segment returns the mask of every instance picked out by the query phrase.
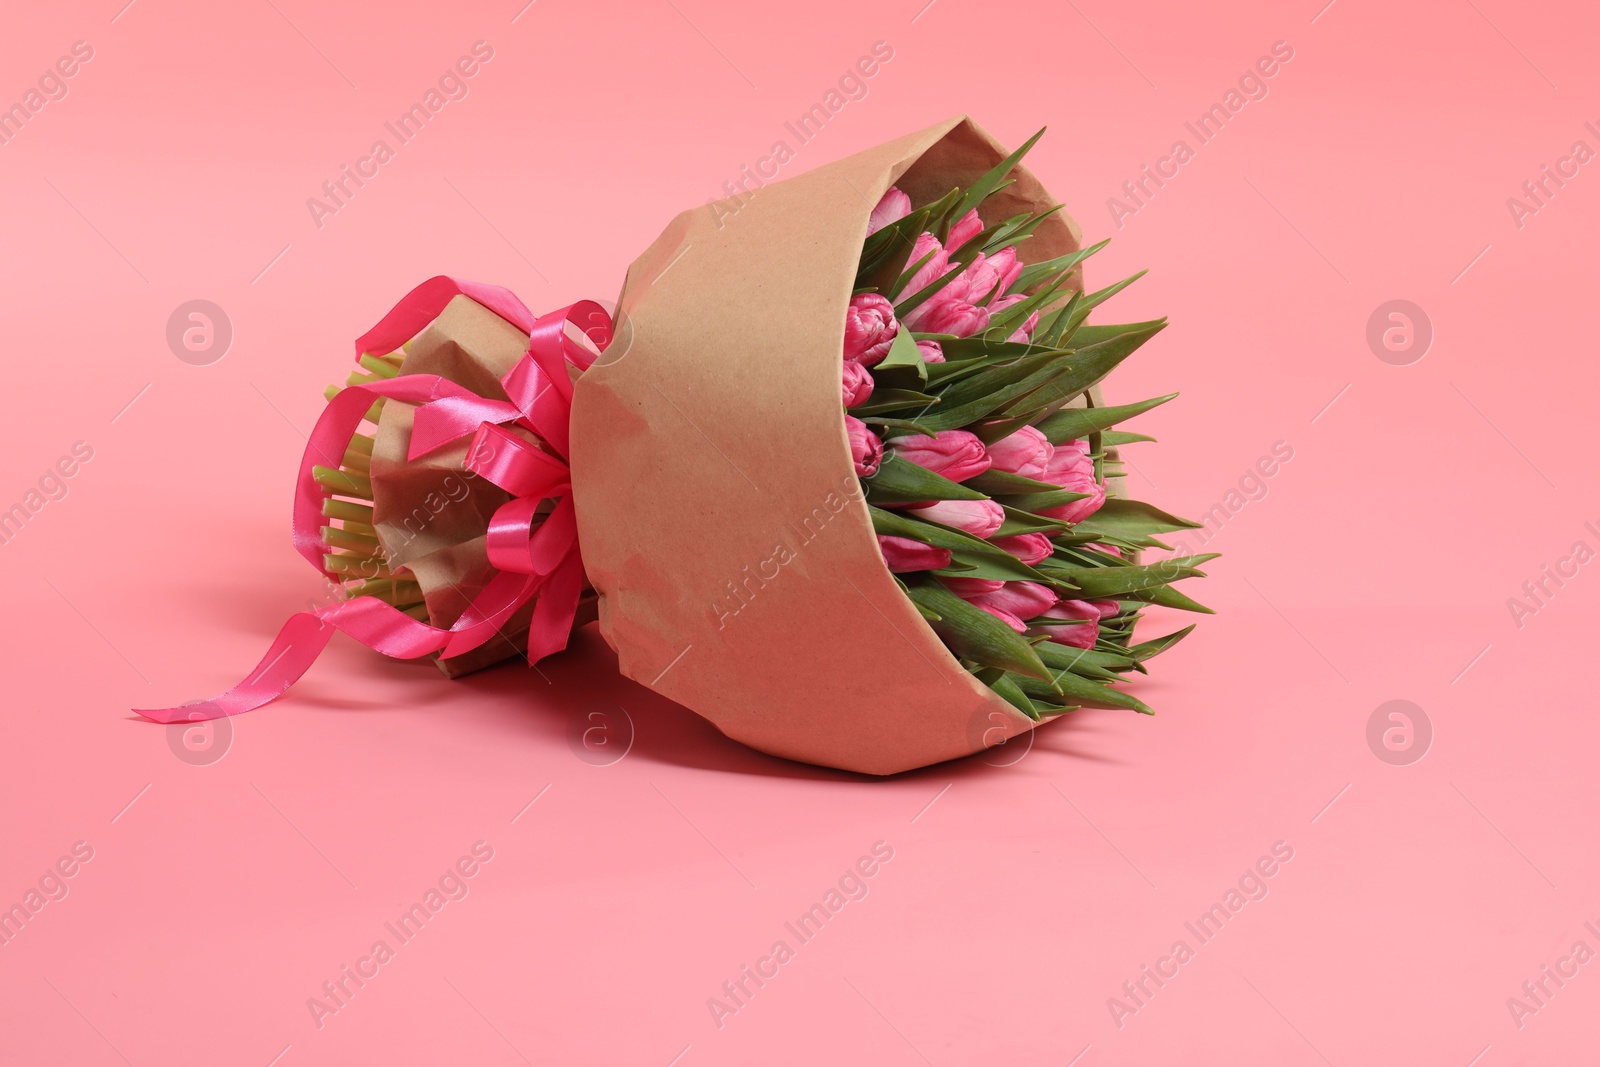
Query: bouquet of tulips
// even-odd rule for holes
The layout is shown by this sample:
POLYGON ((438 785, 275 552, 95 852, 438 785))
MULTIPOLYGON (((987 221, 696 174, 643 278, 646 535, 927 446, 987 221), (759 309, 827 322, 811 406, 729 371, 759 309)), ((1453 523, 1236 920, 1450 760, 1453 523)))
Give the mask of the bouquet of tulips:
POLYGON ((1148 708, 1111 685, 1189 632, 1135 643, 1132 631, 1145 604, 1205 611, 1171 587, 1206 557, 1139 562, 1163 532, 1195 525, 1119 495, 1117 447, 1142 438, 1111 427, 1172 398, 1106 407, 1097 383, 1165 324, 1090 325, 1089 311, 1129 283, 1083 293, 1081 232, 1019 161, 1033 140, 1009 155, 969 119, 957 118, 762 189, 758 195, 682 212, 629 269, 613 317, 591 300, 537 316, 506 290, 442 277, 423 283, 355 343, 359 369, 330 396, 301 463, 294 504, 295 547, 339 588, 336 600, 291 617, 255 672, 213 702, 143 713, 163 723, 246 712, 282 694, 311 664, 336 629, 396 658, 433 657, 452 677, 514 655, 532 662, 563 649, 573 628, 595 618, 623 673, 702 715, 729 736, 775 756, 881 775, 981 751, 1075 707, 1148 708))
POLYGON ((1196 525, 1125 497, 1107 495, 1108 479, 1121 478, 1115 447, 1149 438, 1110 428, 1173 398, 1173 394, 1117 407, 1096 406, 1088 390, 1165 325, 1164 320, 1123 325, 1090 325, 1089 312, 1139 276, 1090 294, 1067 288, 1078 268, 1101 244, 1028 265, 1017 249, 1055 208, 984 222, 978 209, 1039 135, 979 181, 916 209, 905 192, 892 187, 873 210, 845 325, 842 393, 853 458, 886 565, 926 620, 970 671, 1033 721, 1085 706, 1151 710, 1139 700, 1106 684, 1181 640, 1193 627, 1135 644, 1131 636, 1144 604, 1206 611, 1169 584, 1196 575, 1209 556, 1172 557, 1152 565, 1135 562, 1140 549, 1167 548, 1154 535, 1196 525))

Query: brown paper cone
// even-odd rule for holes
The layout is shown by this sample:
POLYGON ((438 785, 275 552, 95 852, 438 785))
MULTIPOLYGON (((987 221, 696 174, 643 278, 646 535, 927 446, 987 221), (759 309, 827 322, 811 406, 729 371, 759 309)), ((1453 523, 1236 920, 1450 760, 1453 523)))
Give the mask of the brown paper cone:
MULTIPOLYGON (((974 180, 1005 158, 1006 150, 964 116, 764 188, 752 197, 683 212, 630 268, 619 302, 619 337, 576 385, 571 454, 580 539, 590 582, 600 591, 600 626, 625 674, 707 718, 728 736, 763 751, 801 761, 874 774, 892 773, 970 754, 1033 726, 961 667, 899 589, 883 563, 851 463, 840 399, 843 325, 870 210, 892 184, 921 205, 974 180)), ((987 202, 986 223, 1055 204, 1037 180, 1019 167, 1015 183, 987 202)), ((1039 261, 1077 250, 1082 232, 1064 213, 1057 213, 1026 243, 1026 260, 1039 261)))

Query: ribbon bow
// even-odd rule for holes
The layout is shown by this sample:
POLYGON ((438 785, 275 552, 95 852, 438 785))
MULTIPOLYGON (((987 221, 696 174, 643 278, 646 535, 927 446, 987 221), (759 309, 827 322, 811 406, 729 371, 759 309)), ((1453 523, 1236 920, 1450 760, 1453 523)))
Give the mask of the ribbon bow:
POLYGON ((437 375, 413 374, 345 388, 328 404, 310 437, 299 468, 293 515, 294 547, 327 575, 321 529, 323 500, 330 494, 314 479, 313 466, 343 454, 372 403, 382 396, 418 405, 407 456, 410 460, 472 434, 464 467, 513 495, 492 516, 485 541, 489 560, 497 572, 450 628, 442 629, 416 619, 374 596, 360 596, 291 615, 255 670, 231 690, 203 704, 136 712, 160 723, 195 721, 250 712, 282 694, 307 671, 337 629, 385 655, 408 660, 437 652, 446 659, 485 644, 516 611, 536 599, 528 640, 529 663, 566 647, 584 582, 568 460, 572 383, 567 366, 586 371, 594 355, 567 335, 568 324, 578 326, 600 350, 610 342, 613 323, 600 304, 585 300, 537 318, 509 290, 439 276, 420 284, 355 344, 357 355, 391 353, 422 331, 456 295, 466 295, 530 335, 527 353, 501 380, 509 401, 492 400, 437 375), (517 426, 536 434, 551 451, 534 446, 505 427, 517 426), (542 500, 557 501, 543 522, 534 524, 542 500))

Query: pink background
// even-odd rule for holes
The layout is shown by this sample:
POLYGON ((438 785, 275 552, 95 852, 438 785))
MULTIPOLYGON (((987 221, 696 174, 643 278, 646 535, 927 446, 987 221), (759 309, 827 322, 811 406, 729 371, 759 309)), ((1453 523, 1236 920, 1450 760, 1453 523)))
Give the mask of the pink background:
POLYGON ((1592 660, 1600 570, 1586 565, 1519 627, 1506 602, 1600 525, 1593 470, 1593 246, 1600 181, 1585 168, 1519 228, 1505 202, 1600 121, 1591 9, 1479 0, 1416 4, 1015 4, 1005 26, 971 0, 771 7, 726 2, 371 4, 95 0, 17 8, 0 36, 0 104, 21 97, 79 39, 95 54, 0 153, 8 417, 0 421, 0 509, 17 502, 80 440, 94 455, 0 552, 6 631, 0 905, 18 901, 80 840, 94 855, 0 953, 0 1062, 95 1064, 585 1063, 590 1064, 1533 1064, 1593 1058, 1600 963, 1589 962, 1519 1027, 1506 1002, 1600 926, 1593 689, 1572 665, 1592 660), (319 592, 286 538, 291 475, 326 384, 346 372, 350 342, 415 282, 440 272, 510 285, 537 309, 616 293, 622 269, 677 211, 716 196, 879 39, 895 55, 786 170, 797 172, 964 110, 1011 144, 1049 123, 1032 165, 1093 238, 1115 236, 1091 280, 1152 271, 1110 306, 1119 319, 1170 315, 1174 325, 1112 380, 1115 400, 1181 389, 1182 399, 1130 426, 1163 438, 1133 451, 1136 491, 1188 515, 1209 510, 1280 440, 1295 454, 1211 541, 1225 555, 1195 592, 1220 611, 1138 688, 1158 717, 1089 711, 1041 732, 1034 746, 876 782, 755 755, 631 682, 593 631, 536 673, 512 665, 456 683, 339 640, 289 699, 238 720, 222 759, 178 758, 168 734, 125 709, 211 697, 253 665, 283 617, 319 592), (480 39, 495 55, 428 127, 319 230, 304 203, 480 39), (1120 230, 1107 204, 1278 41, 1295 57, 1120 230), (719 1029, 706 1002, 756 960, 878 840, 894 849, 867 888, 719 1029), (478 840, 495 853, 435 919, 319 1028, 306 1001, 352 964, 478 840), (164 335, 173 308, 197 297, 222 306, 236 334, 224 358, 200 367, 176 359, 164 335), (1425 359, 1396 367, 1368 348, 1368 316, 1392 298, 1420 304, 1436 333, 1425 359), (1395 698, 1418 704, 1434 731, 1425 759, 1391 766, 1368 748, 1368 717, 1395 698), (1294 855, 1208 945, 1185 930, 1280 840, 1294 855), (1183 938, 1195 956, 1119 1027, 1106 1003, 1183 938), (568 737, 597 708, 628 751, 608 767, 568 737))

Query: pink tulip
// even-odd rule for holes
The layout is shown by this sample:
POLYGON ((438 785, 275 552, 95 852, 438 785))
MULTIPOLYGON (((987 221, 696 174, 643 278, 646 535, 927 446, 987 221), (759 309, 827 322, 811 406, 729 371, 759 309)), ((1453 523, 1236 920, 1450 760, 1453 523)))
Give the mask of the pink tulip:
POLYGON ((907 314, 906 321, 908 328, 927 333, 947 334, 960 338, 969 337, 980 333, 988 327, 990 316, 988 309, 949 298, 942 291, 907 314))
POLYGON ((1041 533, 1029 533, 1010 536, 993 540, 994 545, 1003 549, 1027 565, 1031 566, 1051 557, 1053 553, 1053 545, 1049 538, 1041 533))
POLYGON ((1003 606, 1003 601, 996 601, 991 598, 1003 595, 1003 591, 1008 583, 996 580, 942 577, 941 580, 951 592, 1003 622, 1020 634, 1025 633, 1027 628, 1023 620, 1003 606))
POLYGON ((1043 613, 1043 618, 1079 620, 1074 624, 1039 626, 1035 628, 1035 635, 1047 636, 1052 642, 1082 649, 1091 649, 1097 640, 1099 620, 1116 614, 1120 607, 1117 601, 1105 601, 1061 600, 1053 607, 1043 613))
POLYGON ((954 528, 976 537, 987 539, 997 531, 1006 519, 1001 506, 993 501, 986 500, 954 500, 940 501, 907 509, 908 513, 922 519, 954 528))
POLYGON ((872 210, 869 217, 868 236, 911 213, 911 201, 907 195, 896 187, 891 187, 872 210))
POLYGON ((1014 247, 1008 246, 991 256, 986 257, 980 253, 964 273, 962 279, 952 284, 952 288, 964 286, 966 291, 963 295, 972 303, 993 295, 990 307, 995 310, 1000 310, 996 306, 1001 300, 1008 299, 1007 292, 1020 276, 1024 264, 1018 258, 1014 247))
POLYGON ((1005 581, 954 577, 944 577, 940 580, 954 593, 963 599, 970 600, 982 596, 998 592, 1006 585, 1005 581))
POLYGON ((988 450, 994 469, 1037 480, 1042 479, 1048 468, 1055 450, 1042 432, 1032 426, 1023 426, 1008 436, 990 445, 988 450))
POLYGON ((992 316, 997 316, 1002 312, 1014 305, 1024 301, 1028 298, 1023 294, 1015 294, 1008 296, 998 296, 987 305, 992 316))
POLYGON ((866 402, 871 397, 874 387, 874 380, 870 372, 860 363, 846 360, 842 365, 842 401, 846 408, 856 407, 866 402))
MULTIPOLYGON (((1025 298, 1020 294, 1007 298, 1004 293, 1017 279, 1023 269, 1014 248, 1008 246, 989 258, 979 252, 958 277, 906 315, 906 326, 920 332, 953 334, 961 337, 970 336, 987 328, 991 316, 1025 298)), ((919 272, 907 292, 914 292, 918 287, 919 272)), ((957 234, 954 228, 951 234, 953 248, 957 234)), ((947 272, 942 269, 931 281, 947 272)))
POLYGON ((1087 444, 1079 439, 1057 445, 1041 480, 1073 492, 1086 494, 1085 498, 1054 507, 1040 510, 1038 514, 1069 523, 1081 522, 1100 508, 1105 498, 1105 489, 1095 478, 1087 444))
POLYGON ((981 440, 971 433, 963 430, 945 430, 933 437, 918 435, 897 437, 890 443, 890 450, 894 455, 954 481, 966 481, 990 468, 990 460, 981 440))
POLYGON ((907 297, 919 291, 927 285, 939 279, 951 269, 945 249, 931 233, 923 232, 916 240, 907 261, 907 268, 920 263, 901 296, 907 297))
POLYGON ((985 228, 975 209, 973 209, 951 226, 945 246, 953 250, 958 249, 980 233, 985 228))
POLYGON ((881 295, 869 293, 852 297, 847 310, 843 350, 845 360, 859 363, 869 368, 880 362, 887 354, 899 327, 891 303, 881 295))
POLYGON ((881 440, 861 421, 847 414, 845 418, 852 458, 856 474, 860 477, 869 477, 877 473, 882 460, 883 446, 881 440))
POLYGON ((1026 634, 1028 628, 1026 622, 1015 615, 1002 609, 994 607, 988 604, 973 602, 975 606, 1003 622, 1019 634, 1026 634))
POLYGON ((952 554, 950 550, 928 545, 913 539, 894 536, 879 535, 877 539, 884 559, 891 572, 900 573, 938 570, 950 565, 952 554))
POLYGON ((930 339, 916 341, 915 343, 925 363, 933 364, 946 362, 940 343, 930 339))
POLYGON ((1024 323, 1007 338, 1009 342, 1026 343, 1031 341, 1032 335, 1039 321, 1039 313, 1035 310, 1024 323))
POLYGON ((992 313, 996 313, 1026 298, 1020 294, 1007 296, 1006 292, 1020 275, 1023 265, 1017 258, 1015 248, 1007 247, 992 256, 977 254, 956 280, 949 283, 923 305, 907 315, 908 324, 919 329, 918 322, 934 313, 923 309, 939 304, 974 305, 987 301, 986 307, 992 313))
POLYGON ((1002 589, 970 598, 977 606, 996 609, 1025 620, 1044 614, 1059 602, 1059 596, 1048 587, 1038 583, 1023 581, 1009 581, 1004 583, 1002 589))

